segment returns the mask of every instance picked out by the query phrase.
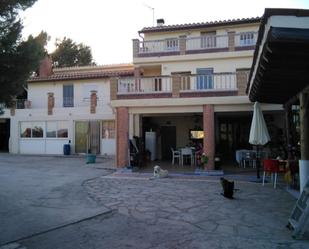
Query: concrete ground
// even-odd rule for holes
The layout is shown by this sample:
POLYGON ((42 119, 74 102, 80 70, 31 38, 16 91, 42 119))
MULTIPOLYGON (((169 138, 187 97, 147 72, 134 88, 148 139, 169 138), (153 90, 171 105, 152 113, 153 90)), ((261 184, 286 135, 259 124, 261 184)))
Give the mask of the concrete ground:
POLYGON ((73 157, 69 158, 57 157, 23 156, 4 154, 0 154, 0 245, 12 241, 40 232, 51 229, 99 214, 106 212, 108 209, 89 198, 87 193, 82 185, 84 181, 103 175, 111 173, 111 170, 103 170, 102 168, 107 161, 112 164, 110 160, 100 158, 98 164, 86 164, 84 158, 73 157))
MULTIPOLYGON (((67 205, 72 210, 81 210, 99 209, 97 213, 87 217, 81 217, 84 212, 76 212, 80 219, 49 231, 43 231, 39 234, 30 236, 7 245, 0 247, 2 249, 50 249, 61 248, 65 249, 86 248, 139 248, 143 249, 162 248, 276 248, 284 249, 291 248, 309 248, 309 240, 292 240, 290 231, 286 229, 287 220, 296 200, 282 188, 273 189, 269 184, 263 188, 260 184, 236 181, 236 191, 234 200, 225 199, 221 194, 221 187, 218 180, 192 179, 184 178, 150 179, 146 177, 137 177, 118 174, 100 175, 107 174, 106 170, 90 168, 80 162, 72 165, 64 159, 59 159, 54 167, 46 166, 46 170, 42 170, 38 164, 34 166, 29 158, 28 166, 29 170, 28 177, 18 177, 25 187, 32 189, 31 185, 32 179, 42 184, 41 198, 33 198, 33 203, 50 204, 39 208, 53 210, 53 200, 60 197, 56 194, 58 188, 54 182, 60 177, 59 187, 65 194, 61 196, 62 202, 56 200, 57 207, 66 209, 67 205), (46 188, 43 180, 36 179, 39 175, 38 171, 51 177, 46 188), (71 178, 63 167, 76 170, 71 178)), ((2 180, 8 177, 15 178, 15 174, 9 174, 4 178, 1 172, 9 171, 10 167, 17 168, 12 172, 27 171, 23 166, 28 164, 20 157, 24 161, 19 163, 16 156, 15 164, 7 165, 0 160, 1 182, 0 190, 1 204, 5 194, 2 190, 3 186, 2 180)), ((0 216, 6 220, 6 224, 15 225, 14 229, 20 226, 25 227, 24 223, 30 221, 5 218, 6 214, 1 211, 0 216)), ((22 187, 20 197, 25 203, 19 203, 21 207, 30 200, 22 196, 30 195, 26 189, 22 187)), ((19 206, 12 201, 7 206, 7 212, 12 217, 19 216, 14 209, 9 213, 11 203, 19 206)), ((35 212, 29 212, 28 220, 34 220, 45 216, 33 216, 35 212)), ((4 228, 1 221, 1 233, 13 227, 4 228)), ((39 226, 44 220, 30 223, 39 226)), ((60 218, 66 219, 69 211, 60 218)), ((8 193, 6 200, 11 199, 8 193)), ((19 182, 14 179, 14 184, 19 182)))

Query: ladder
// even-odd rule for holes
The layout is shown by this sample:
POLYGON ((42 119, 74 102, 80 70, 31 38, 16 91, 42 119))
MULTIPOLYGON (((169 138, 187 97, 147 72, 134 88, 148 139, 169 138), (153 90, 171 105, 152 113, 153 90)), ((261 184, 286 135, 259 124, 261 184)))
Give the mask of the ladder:
POLYGON ((289 222, 287 226, 290 230, 293 230, 292 235, 293 239, 301 238, 305 232, 308 227, 309 223, 309 178, 303 190, 294 207, 290 217, 289 222))

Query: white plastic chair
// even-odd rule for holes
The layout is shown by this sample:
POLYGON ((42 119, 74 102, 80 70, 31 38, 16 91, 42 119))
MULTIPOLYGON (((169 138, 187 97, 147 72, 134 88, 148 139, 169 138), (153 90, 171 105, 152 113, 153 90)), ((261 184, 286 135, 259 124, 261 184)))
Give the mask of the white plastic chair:
POLYGON ((183 166, 184 157, 186 157, 190 156, 190 160, 191 166, 193 162, 192 149, 189 147, 184 147, 186 148, 182 148, 181 151, 181 165, 183 166))
POLYGON ((180 155, 181 157, 180 151, 176 150, 174 150, 171 146, 172 156, 172 164, 174 165, 176 157, 178 160, 178 164, 180 164, 180 155))

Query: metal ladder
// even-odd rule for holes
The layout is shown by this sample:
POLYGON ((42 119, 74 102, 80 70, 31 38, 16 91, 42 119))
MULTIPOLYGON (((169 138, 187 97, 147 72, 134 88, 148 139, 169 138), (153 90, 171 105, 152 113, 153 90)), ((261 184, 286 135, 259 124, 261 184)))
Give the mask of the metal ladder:
POLYGON ((308 227, 309 223, 309 178, 303 190, 294 207, 290 217, 289 222, 287 226, 290 230, 293 230, 292 235, 293 239, 301 238, 308 227))

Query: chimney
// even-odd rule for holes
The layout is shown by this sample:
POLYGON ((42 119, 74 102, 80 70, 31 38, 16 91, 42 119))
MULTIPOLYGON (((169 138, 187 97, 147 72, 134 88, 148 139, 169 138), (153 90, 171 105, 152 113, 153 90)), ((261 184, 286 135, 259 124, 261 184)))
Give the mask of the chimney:
POLYGON ((157 26, 163 26, 165 22, 164 19, 157 19, 157 26))
POLYGON ((42 77, 47 77, 53 74, 52 65, 52 59, 49 57, 45 57, 44 59, 40 61, 39 72, 39 76, 42 77))

